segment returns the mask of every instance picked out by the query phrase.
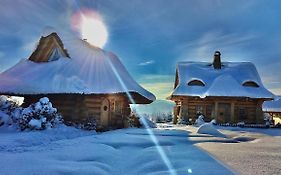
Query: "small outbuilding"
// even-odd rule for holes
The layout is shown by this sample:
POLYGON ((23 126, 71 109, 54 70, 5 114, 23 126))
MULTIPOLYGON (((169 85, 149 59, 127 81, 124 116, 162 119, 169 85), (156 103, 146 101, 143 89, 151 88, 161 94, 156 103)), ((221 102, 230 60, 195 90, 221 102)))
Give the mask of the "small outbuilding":
POLYGON ((277 98, 271 101, 268 101, 264 102, 262 108, 264 113, 266 113, 270 115, 272 120, 275 118, 276 119, 277 119, 281 120, 281 96, 277 96, 279 97, 275 97, 277 98))
POLYGON ((221 62, 221 52, 215 51, 213 62, 180 62, 177 64, 174 88, 173 92, 168 98, 176 103, 176 107, 174 109, 174 116, 177 120, 182 119, 186 121, 192 120, 194 122, 198 115, 202 114, 205 116, 205 120, 209 121, 212 119, 216 119, 217 123, 235 123, 244 121, 246 123, 263 123, 263 116, 262 105, 264 101, 270 100, 274 99, 274 95, 264 87, 254 64, 247 62, 221 62))
POLYGON ((65 121, 77 122, 81 122, 85 120, 96 120, 97 127, 102 129, 113 128, 122 128, 126 126, 127 118, 130 113, 130 104, 134 103, 139 104, 147 104, 155 101, 155 96, 140 86, 130 75, 120 61, 118 57, 114 54, 91 45, 85 41, 77 38, 67 37, 62 40, 57 33, 53 32, 46 36, 42 36, 36 49, 27 60, 22 60, 11 68, 0 74, 0 94, 18 96, 24 97, 24 106, 28 106, 46 95, 62 115, 65 121))

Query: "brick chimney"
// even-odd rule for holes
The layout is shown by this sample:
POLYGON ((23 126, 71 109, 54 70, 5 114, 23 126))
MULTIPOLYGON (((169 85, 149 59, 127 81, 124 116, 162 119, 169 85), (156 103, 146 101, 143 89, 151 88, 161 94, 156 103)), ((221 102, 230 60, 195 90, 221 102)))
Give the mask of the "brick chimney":
POLYGON ((221 53, 219 51, 215 51, 214 55, 213 64, 214 69, 221 69, 221 57, 220 59, 221 53))

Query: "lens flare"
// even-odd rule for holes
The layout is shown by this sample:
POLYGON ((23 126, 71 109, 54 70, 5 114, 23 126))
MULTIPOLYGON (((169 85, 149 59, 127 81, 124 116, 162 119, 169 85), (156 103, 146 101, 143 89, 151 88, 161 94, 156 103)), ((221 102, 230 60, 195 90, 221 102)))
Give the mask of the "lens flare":
POLYGON ((103 21, 102 17, 96 12, 92 10, 85 10, 85 9, 77 12, 72 16, 71 20, 72 26, 74 30, 80 33, 81 38, 87 40, 87 42, 94 46, 98 47, 103 48, 107 41, 108 37, 108 33, 107 28, 103 21))

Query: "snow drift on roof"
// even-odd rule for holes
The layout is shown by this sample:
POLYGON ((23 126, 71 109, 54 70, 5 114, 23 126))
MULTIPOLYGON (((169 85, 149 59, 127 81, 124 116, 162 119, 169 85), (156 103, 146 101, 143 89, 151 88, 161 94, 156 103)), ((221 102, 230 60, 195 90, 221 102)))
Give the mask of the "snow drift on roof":
POLYGON ((262 83, 258 73, 255 67, 252 63, 248 62, 222 62, 222 69, 214 69, 211 63, 201 62, 179 62, 177 66, 177 75, 178 82, 176 82, 174 91, 173 91, 171 96, 198 96, 202 98, 209 96, 241 97, 258 98, 274 98, 274 95, 265 88, 262 83), (191 86, 187 84, 193 80, 200 80, 206 86, 191 86), (243 82, 244 83, 248 81, 254 82, 260 87, 251 87, 243 86, 243 82))
POLYGON ((0 74, 0 92, 7 94, 16 94, 20 95, 29 94, 41 94, 64 93, 104 94, 134 92, 151 101, 155 100, 155 96, 140 86, 129 74, 116 55, 114 54, 92 46, 80 39, 68 38, 63 42, 71 58, 61 58, 54 61, 37 63, 29 60, 23 60, 8 70, 0 74))
POLYGON ((264 112, 270 112, 275 113, 273 112, 280 113, 281 111, 281 98, 280 96, 278 97, 274 100, 270 101, 267 101, 263 103, 262 108, 264 112))

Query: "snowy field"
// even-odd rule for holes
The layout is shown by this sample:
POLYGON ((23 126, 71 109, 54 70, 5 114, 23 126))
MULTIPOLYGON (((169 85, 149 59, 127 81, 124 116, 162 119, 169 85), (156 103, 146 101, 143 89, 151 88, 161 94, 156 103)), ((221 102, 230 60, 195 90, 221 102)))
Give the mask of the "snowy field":
POLYGON ((158 141, 158 145, 155 145, 150 136, 145 129, 126 129, 118 130, 97 134, 94 132, 85 132, 67 127, 61 127, 61 128, 43 131, 17 132, 4 130, 0 132, 0 174, 78 174, 117 175, 154 174, 156 175, 169 174, 230 174, 234 172, 203 151, 194 145, 198 142, 189 139, 190 132, 186 131, 153 129, 153 133, 158 141), (168 166, 174 169, 174 171, 169 171, 168 166))
POLYGON ((152 175, 173 174, 181 175, 188 174, 253 174, 257 175, 262 174, 277 174, 281 172, 280 166, 281 154, 281 129, 259 129, 247 128, 217 127, 218 131, 223 136, 217 135, 197 134, 198 127, 167 125, 163 124, 157 129, 151 130, 155 138, 151 137, 148 133, 146 129, 123 129, 101 133, 78 130, 71 127, 60 126, 59 128, 40 131, 17 132, 3 127, 0 131, 0 174, 10 175, 11 174, 86 174, 109 175, 144 175, 148 174, 152 175))

